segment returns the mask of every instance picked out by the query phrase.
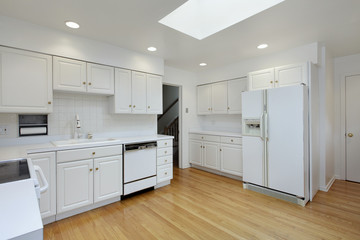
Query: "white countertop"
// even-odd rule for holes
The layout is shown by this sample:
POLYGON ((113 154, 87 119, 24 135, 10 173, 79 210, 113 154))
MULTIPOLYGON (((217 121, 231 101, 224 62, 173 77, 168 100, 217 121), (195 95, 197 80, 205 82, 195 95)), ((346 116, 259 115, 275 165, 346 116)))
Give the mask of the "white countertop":
POLYGON ((58 147, 50 142, 42 144, 18 145, 14 146, 0 147, 0 161, 5 160, 20 158, 26 158, 28 153, 35 153, 57 151, 89 147, 96 147, 113 145, 120 144, 128 144, 162 140, 175 138, 173 136, 163 135, 153 135, 151 136, 140 136, 132 137, 114 138, 110 141, 97 143, 97 142, 90 143, 76 144, 58 147))
POLYGON ((216 131, 201 130, 193 129, 195 130, 190 130, 189 133, 199 134, 214 135, 221 136, 238 137, 242 137, 242 135, 241 133, 233 132, 216 131))
POLYGON ((0 184, 0 239, 11 239, 17 237, 23 237, 19 239, 43 239, 43 227, 37 199, 34 186, 34 181, 31 179, 24 180, 0 184))

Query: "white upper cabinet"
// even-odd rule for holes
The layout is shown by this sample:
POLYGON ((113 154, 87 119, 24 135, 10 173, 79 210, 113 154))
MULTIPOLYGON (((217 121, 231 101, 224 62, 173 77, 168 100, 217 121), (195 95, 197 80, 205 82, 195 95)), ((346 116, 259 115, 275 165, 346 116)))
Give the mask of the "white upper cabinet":
POLYGON ((129 70, 122 69, 116 68, 115 71, 115 91, 114 96, 110 97, 110 111, 114 113, 131 113, 132 111, 132 88, 131 71, 129 70))
POLYGON ((114 93, 114 68, 112 67, 97 64, 87 63, 87 91, 92 93, 96 93, 109 95, 113 95, 114 93))
POLYGON ((115 113, 124 113, 147 114, 162 114, 162 77, 160 76, 154 75, 133 71, 122 69, 115 69, 115 91, 114 96, 110 96, 110 112, 115 113))
POLYGON ((86 71, 86 62, 69 59, 65 58, 57 57, 53 57, 53 86, 54 90, 70 91, 81 92, 86 92, 87 88, 86 71))
POLYGON ((247 80, 245 79, 235 79, 233 80, 229 80, 227 85, 228 89, 228 96, 227 94, 228 100, 228 113, 231 114, 240 114, 242 113, 241 104, 242 106, 241 97, 241 93, 245 91, 247 91, 247 80))
POLYGON ((108 66, 96 64, 88 63, 81 61, 70 59, 58 57, 54 57, 53 62, 53 66, 54 72, 53 74, 54 90, 68 91, 73 92, 85 92, 108 95, 114 95, 114 68, 108 66))
POLYGON ((307 85, 307 78, 308 80, 307 74, 307 70, 306 63, 302 63, 304 64, 295 64, 278 67, 275 68, 275 86, 278 87, 288 86, 303 83, 307 85))
POLYGON ((258 90, 272 88, 274 87, 274 69, 272 68, 268 69, 262 70, 259 71, 251 72, 248 74, 248 86, 250 91, 253 90, 258 90))
POLYGON ((163 107, 162 102, 162 77, 160 76, 155 75, 147 74, 146 78, 147 80, 147 92, 146 96, 147 108, 147 113, 162 114, 163 107))
POLYGON ((198 114, 210 114, 211 112, 211 85, 203 85, 197 87, 197 108, 198 114))
POLYGON ((307 63, 303 63, 299 64, 294 64, 272 68, 248 73, 248 78, 249 90, 255 90, 266 89, 276 87, 281 87, 294 85, 302 83, 306 85, 308 84, 307 67, 307 63))
POLYGON ((214 114, 222 114, 227 113, 228 103, 227 94, 228 96, 228 88, 227 81, 223 81, 225 82, 222 82, 211 84, 211 108, 211 112, 214 114))
POLYGON ((132 96, 132 112, 135 113, 146 113, 146 95, 147 91, 146 87, 146 75, 145 73, 135 72, 133 70, 132 75, 132 92, 131 90, 132 96))
POLYGON ((4 47, 0 47, 0 112, 31 113, 48 113, 52 112, 52 103, 53 99, 52 90, 52 57, 47 55, 41 54, 4 47))

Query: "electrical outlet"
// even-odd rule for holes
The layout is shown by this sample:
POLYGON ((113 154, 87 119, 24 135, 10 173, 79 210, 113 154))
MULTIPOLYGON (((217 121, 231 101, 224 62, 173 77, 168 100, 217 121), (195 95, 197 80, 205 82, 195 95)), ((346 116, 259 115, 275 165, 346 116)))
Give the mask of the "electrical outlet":
POLYGON ((0 126, 0 135, 7 135, 8 129, 8 127, 6 126, 0 126))

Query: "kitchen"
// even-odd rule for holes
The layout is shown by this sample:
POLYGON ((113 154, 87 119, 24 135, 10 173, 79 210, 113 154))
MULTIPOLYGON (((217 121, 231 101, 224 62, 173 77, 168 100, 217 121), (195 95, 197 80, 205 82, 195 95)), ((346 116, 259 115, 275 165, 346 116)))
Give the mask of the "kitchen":
MULTIPOLYGON (((319 81, 319 121, 323 123, 319 127, 320 148, 319 153, 319 190, 327 192, 336 178, 346 179, 345 162, 343 158, 342 139, 342 86, 344 76, 358 74, 360 58, 357 54, 359 49, 349 50, 352 41, 356 42, 357 36, 343 39, 343 53, 336 53, 333 58, 331 52, 341 51, 324 45, 321 38, 313 38, 291 44, 284 42, 282 49, 273 42, 261 54, 253 42, 256 53, 250 57, 228 59, 226 64, 216 63, 210 59, 199 59, 195 56, 186 55, 192 59, 183 61, 182 66, 170 58, 164 58, 160 55, 148 53, 146 48, 154 43, 145 43, 144 50, 131 51, 132 47, 123 43, 124 48, 118 47, 109 40, 101 39, 100 35, 104 36, 114 34, 110 31, 106 33, 100 32, 98 38, 93 35, 81 36, 75 30, 67 29, 63 23, 70 18, 74 18, 53 7, 48 6, 54 21, 59 21, 57 27, 43 26, 45 20, 39 19, 30 20, 30 16, 43 16, 37 13, 41 8, 31 1, 18 9, 16 4, 5 1, 1 7, 0 26, 2 33, 0 37, 0 46, 14 48, 79 61, 88 64, 99 64, 157 76, 163 76, 163 83, 181 86, 180 157, 180 168, 191 170, 189 160, 189 139, 191 132, 200 130, 204 131, 241 133, 241 114, 219 114, 197 115, 197 86, 220 81, 246 77, 249 72, 292 64, 309 62, 318 65, 319 81), (209 65, 201 69, 197 64, 205 60, 209 65)), ((0 140, 1 146, 11 150, 14 145, 43 144, 72 138, 75 121, 75 115, 79 113, 84 139, 90 132, 94 139, 115 138, 123 139, 138 136, 156 135, 156 114, 111 114, 109 108, 109 97, 105 95, 82 94, 53 90, 52 111, 48 116, 49 136, 27 137, 18 137, 18 116, 16 112, 0 114, 0 127, 6 127, 7 135, 3 135, 0 140), (108 132, 117 133, 110 136, 108 132)), ((301 4, 297 1, 287 1, 269 10, 275 14, 291 3, 305 11, 316 20, 315 11, 321 9, 321 2, 315 4, 309 2, 301 4)), ((356 15, 347 14, 354 19, 339 21, 341 17, 329 18, 331 11, 342 5, 341 1, 334 1, 328 10, 323 12, 327 20, 334 24, 352 26, 349 22, 358 20, 356 15)), ((147 13, 148 18, 158 18, 154 23, 180 5, 186 1, 177 1, 167 4, 163 1, 159 1, 163 7, 157 10, 159 16, 153 17, 147 13)), ((200 46, 201 42, 167 28, 165 34, 174 34, 178 40, 200 46)), ((208 41, 221 42, 222 34, 229 34, 233 38, 238 31, 233 29, 210 36, 208 41)), ((212 185, 219 181, 226 181, 216 175, 210 177, 205 173, 201 173, 212 185)), ((139 205, 139 209, 133 209, 135 213, 145 209, 140 200, 128 198, 139 205)), ((190 178, 189 173, 181 171, 175 174, 170 186, 174 184, 177 176, 184 175, 190 178)), ((159 188, 159 191, 147 194, 158 195, 160 191, 167 193, 167 188, 159 188)), ((136 1, 128 5, 129 9, 141 3, 136 1)), ((141 4, 144 8, 138 9, 145 12, 151 6, 141 4)), ((183 56, 179 49, 176 53, 179 61, 183 56)), ((272 18, 271 24, 278 24, 279 19, 272 18)), ((266 16, 259 14, 258 21, 263 21, 266 16)), ((281 33, 276 29, 279 36, 286 36, 291 33, 281 33)), ((352 0, 352 10, 359 6, 352 0)), ((105 9, 105 4, 92 9, 105 9)), ((86 27, 80 22, 79 32, 86 27)), ((155 223, 147 223, 156 229, 155 223)), ((129 17, 123 9, 124 18, 129 17)), ((206 217, 201 221, 209 222, 206 217)), ((190 208, 196 213, 196 207, 190 208)), ((136 218, 128 221, 140 221, 136 218)), ((139 36, 147 34, 139 32, 139 36)), ((179 191, 182 186, 176 186, 179 191)), ((218 185, 217 190, 222 191, 218 185)), ((134 23, 134 28, 139 26, 134 23)), ((219 54, 219 50, 213 50, 219 54)), ((125 142, 119 141, 119 145, 125 142)))

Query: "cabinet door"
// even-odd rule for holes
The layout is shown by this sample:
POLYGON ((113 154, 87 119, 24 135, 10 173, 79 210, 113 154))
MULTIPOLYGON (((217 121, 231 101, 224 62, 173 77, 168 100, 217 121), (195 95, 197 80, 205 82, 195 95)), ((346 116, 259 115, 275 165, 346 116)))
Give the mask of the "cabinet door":
POLYGON ((303 83, 307 85, 308 84, 307 79, 307 70, 306 63, 302 64, 293 64, 275 68, 275 86, 278 87, 288 86, 303 83))
POLYGON ((147 92, 146 96, 147 108, 147 113, 160 114, 162 114, 163 107, 162 104, 162 77, 160 76, 147 74, 146 76, 147 80, 147 92))
POLYGON ((210 114, 211 112, 211 85, 203 85, 197 87, 197 110, 198 114, 202 115, 205 114, 210 114))
POLYGON ((114 96, 110 97, 111 108, 111 112, 118 113, 131 113, 132 109, 131 96, 132 83, 131 78, 131 71, 129 70, 115 68, 115 91, 114 96))
POLYGON ((242 145, 222 144, 221 146, 221 171, 224 172, 235 175, 240 176, 242 176, 243 171, 242 162, 242 145))
POLYGON ((93 202, 93 160, 91 159, 86 160, 63 163, 57 165, 57 213, 65 212, 71 210, 75 209, 92 204, 93 202))
POLYGON ((274 87, 274 69, 272 68, 268 69, 252 72, 248 74, 248 86, 250 91, 252 90, 256 90, 272 88, 274 87))
MULTIPOLYGON (((45 192, 41 193, 40 204, 40 210, 42 218, 44 218, 55 215, 56 213, 56 161, 54 152, 49 152, 47 153, 29 154, 28 157, 31 158, 32 164, 40 167, 49 185, 48 189, 45 192)), ((37 176, 41 187, 45 184, 41 180, 40 176, 37 176)))
POLYGON ((233 80, 229 80, 228 83, 228 113, 231 114, 240 114, 242 113, 242 109, 241 107, 242 103, 241 98, 241 93, 245 91, 247 91, 247 79, 235 79, 233 80))
POLYGON ((54 90, 58 90, 78 92, 86 92, 86 62, 69 59, 58 57, 53 57, 53 86, 54 90))
POLYGON ((206 167, 214 169, 220 170, 219 158, 220 144, 218 143, 208 142, 204 142, 203 145, 203 165, 206 167))
POLYGON ((202 156, 202 143, 201 141, 193 140, 189 140, 189 162, 193 164, 199 165, 203 165, 202 156))
POLYGON ((211 102, 212 106, 211 107, 211 112, 214 114, 222 114, 227 113, 228 101, 227 103, 228 97, 227 99, 228 91, 227 81, 223 81, 225 82, 214 83, 216 84, 211 84, 211 102))
POLYGON ((113 95, 114 93, 114 68, 112 67, 97 64, 93 64, 87 63, 87 91, 91 93, 96 93, 109 95, 113 95))
POLYGON ((0 47, 0 112, 31 113, 47 113, 52 112, 52 60, 51 56, 25 51, 2 47, 0 47))
POLYGON ((117 156, 107 157, 94 159, 94 170, 95 168, 94 177, 94 203, 115 197, 122 195, 122 155, 117 156))
POLYGON ((145 73, 135 72, 133 70, 132 75, 132 92, 131 90, 132 96, 132 112, 135 113, 146 113, 146 75, 145 73))

